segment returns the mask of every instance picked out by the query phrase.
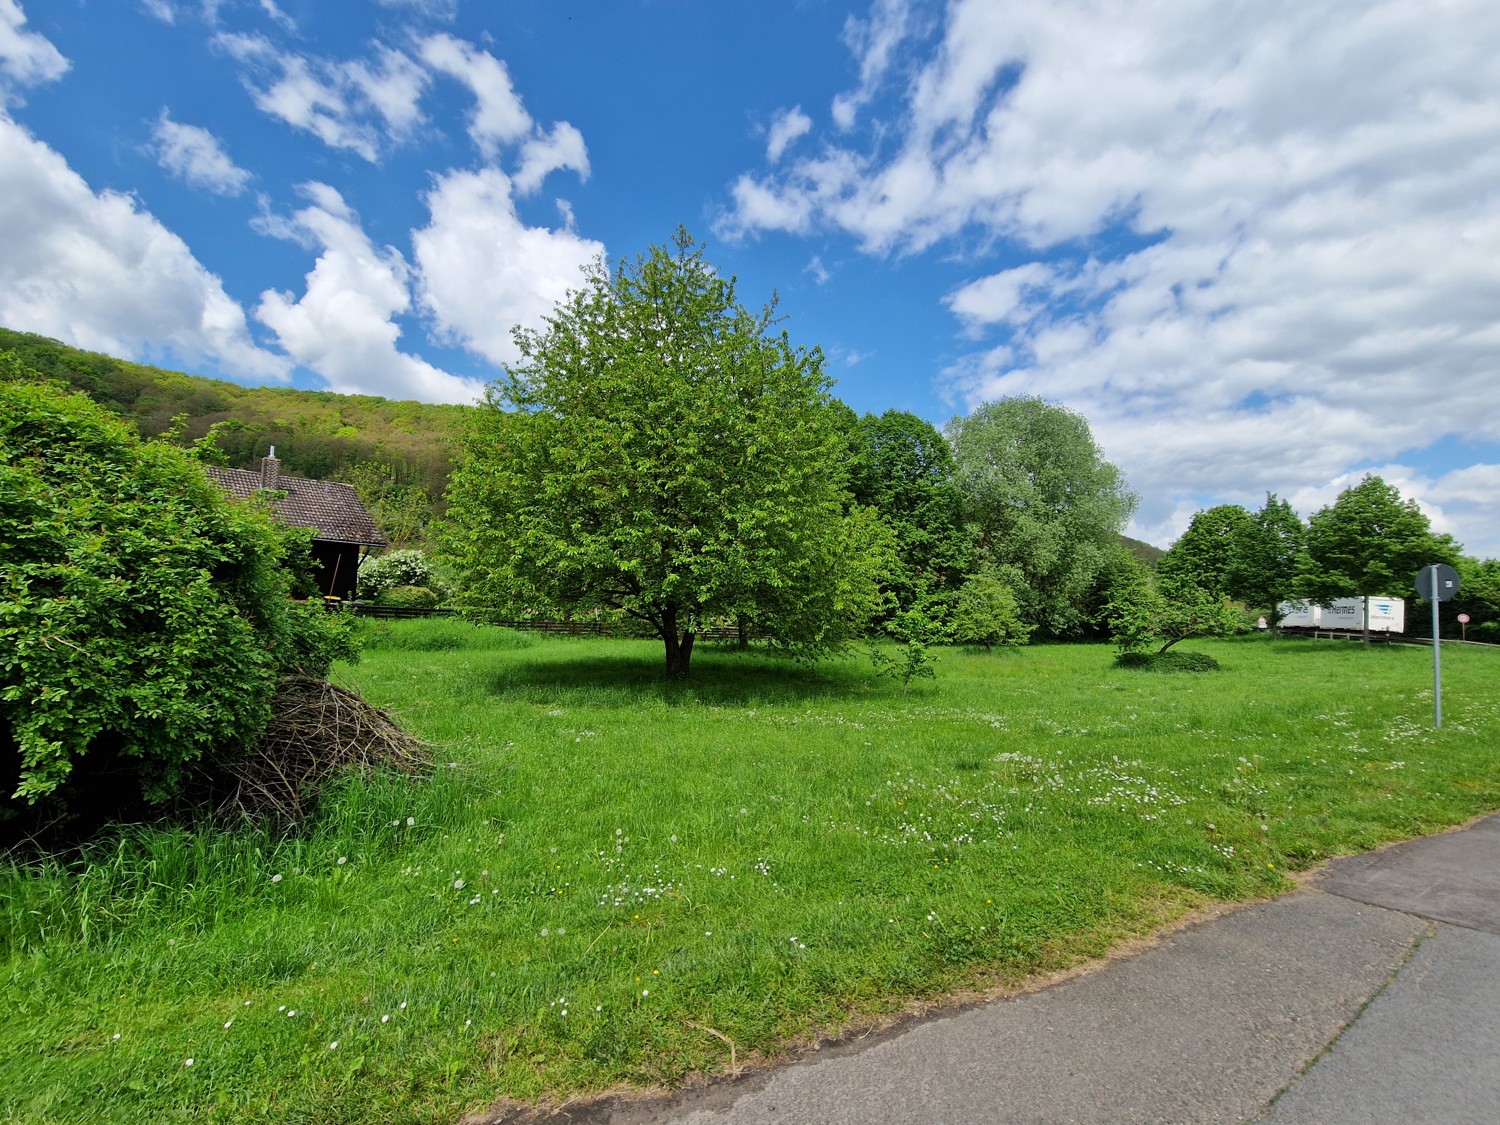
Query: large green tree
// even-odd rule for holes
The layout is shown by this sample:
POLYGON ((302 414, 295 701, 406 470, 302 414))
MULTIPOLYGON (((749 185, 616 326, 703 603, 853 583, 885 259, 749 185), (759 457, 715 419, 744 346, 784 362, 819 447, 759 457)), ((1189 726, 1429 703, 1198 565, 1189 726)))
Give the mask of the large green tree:
POLYGON ((1226 504, 1199 511, 1193 516, 1187 529, 1157 563, 1157 572, 1165 582, 1176 585, 1189 584, 1200 588, 1216 598, 1231 596, 1231 577, 1238 538, 1252 521, 1250 514, 1238 505, 1226 504))
POLYGON ((1024 617, 1050 636, 1068 636, 1088 624, 1087 608, 1101 575, 1117 553, 1120 533, 1134 511, 1137 500, 1114 465, 1104 459, 1085 418, 1036 397, 1013 397, 982 405, 966 418, 955 418, 944 430, 954 450, 957 482, 984 561, 1017 595, 1024 617))
POLYGON ((1367 475, 1356 485, 1342 492, 1333 503, 1313 515, 1307 524, 1306 543, 1295 588, 1298 596, 1323 604, 1342 597, 1375 596, 1406 596, 1412 591, 1417 571, 1429 564, 1439 562, 1454 565, 1460 560, 1457 545, 1448 537, 1433 534, 1429 520, 1413 500, 1404 499, 1398 490, 1377 475, 1367 475))
POLYGON ((853 504, 846 488, 847 435, 831 398, 820 351, 794 347, 785 332, 774 333, 774 303, 752 313, 736 301, 734 281, 717 273, 685 230, 672 241, 610 271, 600 263, 553 313, 544 330, 515 333, 523 359, 492 385, 467 443, 468 458, 451 482, 448 548, 482 597, 517 609, 581 611, 612 607, 644 623, 663 640, 668 677, 686 677, 696 636, 717 621, 753 621, 759 635, 810 656, 856 637, 880 605, 877 576, 890 565, 889 535, 872 509, 853 504))
POLYGON ((969 571, 973 557, 973 541, 963 521, 962 499, 953 479, 955 466, 951 449, 941 433, 928 422, 909 412, 890 410, 880 415, 867 414, 853 423, 850 489, 856 501, 875 509, 894 534, 898 559, 881 583, 889 596, 890 614, 918 610, 944 617, 969 571))
POLYGON ((1305 525, 1289 503, 1268 492, 1264 505, 1236 530, 1227 578, 1230 595, 1266 613, 1274 629, 1280 620, 1280 606, 1293 596, 1306 536, 1305 525))

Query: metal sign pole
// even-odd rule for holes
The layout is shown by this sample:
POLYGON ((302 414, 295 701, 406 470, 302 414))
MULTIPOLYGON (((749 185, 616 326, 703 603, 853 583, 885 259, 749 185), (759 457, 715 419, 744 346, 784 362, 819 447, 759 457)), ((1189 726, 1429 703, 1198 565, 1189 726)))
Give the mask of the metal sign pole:
POLYGON ((1441 692, 1439 601, 1450 599, 1459 591, 1460 583, 1459 575, 1450 565, 1438 563, 1423 567, 1416 576, 1416 588, 1418 596, 1429 599, 1432 605, 1432 627, 1434 662, 1434 694, 1436 727, 1440 728, 1442 719, 1441 692))
POLYGON ((1438 573, 1435 565, 1429 568, 1431 577, 1432 634, 1433 638, 1434 668, 1435 727, 1441 729, 1442 721, 1441 679, 1440 654, 1441 644, 1439 622, 1438 573))

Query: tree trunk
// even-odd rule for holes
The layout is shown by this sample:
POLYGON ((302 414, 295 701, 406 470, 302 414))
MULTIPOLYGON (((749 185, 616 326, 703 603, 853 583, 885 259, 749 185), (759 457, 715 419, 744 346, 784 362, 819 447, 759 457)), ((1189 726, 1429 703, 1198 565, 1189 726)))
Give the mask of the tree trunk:
POLYGON ((686 679, 689 674, 691 655, 696 636, 694 632, 686 630, 679 632, 676 607, 668 605, 662 613, 660 631, 665 647, 666 676, 670 680, 686 679))

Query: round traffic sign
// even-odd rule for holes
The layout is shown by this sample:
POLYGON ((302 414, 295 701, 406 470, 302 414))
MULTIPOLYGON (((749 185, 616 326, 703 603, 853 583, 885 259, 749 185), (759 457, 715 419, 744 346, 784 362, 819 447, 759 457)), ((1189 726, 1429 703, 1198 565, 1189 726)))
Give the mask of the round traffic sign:
POLYGON ((1469 623, 1471 619, 1469 615, 1465 613, 1460 613, 1457 617, 1457 621, 1461 624, 1465 624, 1469 623))
POLYGON ((1459 575, 1450 565, 1438 563, 1422 568, 1416 576, 1416 589, 1419 597, 1430 600, 1435 596, 1438 601, 1449 600, 1459 591, 1459 575))

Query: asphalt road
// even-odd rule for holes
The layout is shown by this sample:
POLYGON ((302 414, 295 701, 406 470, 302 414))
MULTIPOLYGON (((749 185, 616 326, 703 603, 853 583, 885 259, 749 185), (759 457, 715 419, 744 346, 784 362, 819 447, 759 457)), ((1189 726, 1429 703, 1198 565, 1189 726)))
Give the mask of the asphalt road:
POLYGON ((1457 831, 1334 862, 1306 889, 1170 934, 1145 951, 1045 989, 937 1015, 861 1045, 835 1048, 784 1067, 662 1101, 567 1107, 546 1119, 617 1125, 676 1125, 1097 1122, 1450 1123, 1500 1123, 1500 819, 1499 814, 1457 831))

